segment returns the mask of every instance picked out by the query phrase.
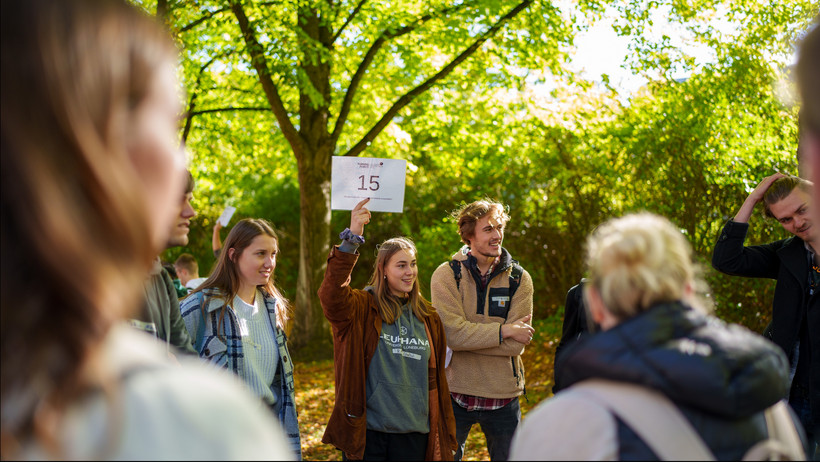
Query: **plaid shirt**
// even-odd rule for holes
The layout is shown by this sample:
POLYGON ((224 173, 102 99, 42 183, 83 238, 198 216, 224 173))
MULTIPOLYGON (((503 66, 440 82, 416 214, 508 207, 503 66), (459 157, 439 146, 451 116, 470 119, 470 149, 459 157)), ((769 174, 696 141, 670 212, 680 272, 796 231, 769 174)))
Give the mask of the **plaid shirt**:
MULTIPOLYGON (((486 288, 491 276, 494 269, 500 260, 500 256, 494 259, 485 274, 481 274, 481 282, 483 287, 486 288)), ((468 251, 467 255, 473 258, 471 251, 468 251)), ((476 268, 478 268, 477 266, 476 264, 476 268)))
MULTIPOLYGON (((199 356, 209 362, 229 370, 241 377, 244 357, 242 339, 240 334, 238 318, 233 309, 228 309, 222 323, 222 335, 224 341, 218 336, 219 316, 218 308, 224 306, 224 300, 218 297, 217 289, 206 289, 206 292, 197 292, 183 300, 180 305, 183 320, 196 345, 199 345, 199 356), (208 296, 207 316, 203 318, 200 307, 205 301, 208 296), (203 321, 205 325, 200 334, 200 325, 203 321)), ((296 459, 302 461, 300 433, 295 405, 295 388, 293 374, 293 365, 287 345, 287 336, 276 322, 277 299, 267 294, 263 294, 265 307, 271 323, 275 328, 276 341, 279 349, 279 369, 282 380, 272 383, 272 390, 277 397, 278 419, 286 434, 296 459)))
POLYGON ((457 404, 468 411, 490 411, 499 409, 505 406, 518 397, 506 398, 485 398, 469 395, 450 392, 451 396, 457 404))

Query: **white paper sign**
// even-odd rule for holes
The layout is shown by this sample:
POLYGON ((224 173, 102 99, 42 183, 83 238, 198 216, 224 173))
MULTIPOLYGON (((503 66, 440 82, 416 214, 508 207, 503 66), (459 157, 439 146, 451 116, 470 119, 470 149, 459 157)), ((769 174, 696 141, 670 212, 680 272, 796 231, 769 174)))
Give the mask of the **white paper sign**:
POLYGON ((405 188, 406 160, 377 158, 334 156, 332 160, 332 175, 331 210, 352 210, 362 199, 371 198, 366 206, 370 211, 403 213, 403 204, 405 188))
POLYGON ((236 208, 231 206, 226 206, 224 210, 218 220, 222 225, 222 226, 226 228, 236 210, 236 208))

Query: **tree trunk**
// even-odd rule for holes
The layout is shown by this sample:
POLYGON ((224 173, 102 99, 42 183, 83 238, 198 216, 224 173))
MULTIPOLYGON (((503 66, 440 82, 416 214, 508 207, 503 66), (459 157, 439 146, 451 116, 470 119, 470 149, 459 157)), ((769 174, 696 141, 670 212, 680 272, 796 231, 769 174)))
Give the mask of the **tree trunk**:
POLYGON ((323 59, 319 57, 320 50, 330 50, 332 35, 326 24, 322 23, 317 10, 304 6, 299 13, 299 25, 306 37, 310 37, 314 42, 304 47, 304 55, 300 63, 314 89, 322 96, 322 102, 313 101, 304 91, 300 92, 300 116, 299 135, 305 142, 306 148, 301 156, 297 156, 298 174, 300 189, 300 250, 296 305, 299 311, 292 342, 297 349, 312 346, 320 347, 330 340, 329 325, 324 316, 317 295, 318 289, 324 276, 330 241, 330 203, 332 158, 335 146, 329 137, 328 126, 330 95, 330 77, 331 67, 329 58, 323 59))
POLYGON ((329 326, 325 319, 317 296, 317 292, 324 275, 328 253, 330 249, 329 240, 331 233, 330 226, 331 154, 322 149, 304 155, 298 162, 298 174, 300 189, 300 245, 298 281, 295 305, 299 312, 295 320, 294 332, 290 337, 295 348, 302 348, 312 344, 320 347, 326 342, 329 347, 330 333, 329 326))
MULTIPOLYGON (((302 55, 299 66, 308 78, 310 88, 300 88, 298 130, 293 124, 280 96, 270 70, 264 48, 257 39, 256 32, 245 12, 242 0, 229 0, 230 7, 236 17, 250 56, 250 62, 256 71, 262 88, 283 133, 292 148, 297 161, 300 190, 300 255, 294 315, 294 328, 290 336, 292 345, 298 349, 308 346, 322 348, 329 339, 329 328, 318 300, 317 292, 323 278, 330 244, 330 195, 332 156, 361 79, 385 41, 410 32, 418 25, 436 16, 431 14, 420 17, 417 25, 385 30, 372 44, 350 83, 332 133, 329 129, 331 98, 330 76, 332 67, 334 35, 329 26, 330 22, 322 19, 318 9, 306 3, 299 7, 296 27, 300 29, 302 55)), ((359 155, 404 107, 447 75, 501 29, 503 25, 529 6, 535 0, 524 0, 502 17, 437 73, 400 97, 361 139, 345 155, 359 155)), ((361 4, 351 13, 350 20, 357 13, 361 4)), ((444 8, 439 14, 444 14, 452 8, 444 8)))

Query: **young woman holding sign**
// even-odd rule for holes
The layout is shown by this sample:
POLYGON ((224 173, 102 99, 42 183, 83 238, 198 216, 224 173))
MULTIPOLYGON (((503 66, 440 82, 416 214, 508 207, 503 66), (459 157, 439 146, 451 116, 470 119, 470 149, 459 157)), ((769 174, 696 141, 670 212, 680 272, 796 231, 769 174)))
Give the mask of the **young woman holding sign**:
POLYGON ((369 199, 357 203, 351 214, 350 227, 341 234, 342 244, 331 249, 324 280, 318 292, 324 312, 332 327, 334 346, 336 401, 323 438, 323 443, 332 444, 342 451, 345 458, 373 460, 452 460, 456 449, 455 422, 444 370, 446 343, 442 322, 432 305, 421 296, 418 283, 417 252, 413 242, 403 237, 389 239, 378 246, 377 261, 368 286, 363 291, 349 287, 350 275, 358 258, 357 247, 364 242, 363 231, 372 216, 365 206, 369 199))

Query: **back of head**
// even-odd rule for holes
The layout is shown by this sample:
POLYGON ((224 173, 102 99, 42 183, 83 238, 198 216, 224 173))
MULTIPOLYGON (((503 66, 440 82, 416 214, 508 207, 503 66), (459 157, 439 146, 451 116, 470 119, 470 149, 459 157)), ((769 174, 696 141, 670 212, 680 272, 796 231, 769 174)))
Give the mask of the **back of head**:
POLYGON ((807 181, 801 178, 794 176, 784 176, 774 181, 766 191, 763 198, 764 210, 764 214, 770 218, 775 218, 771 211, 770 206, 779 202, 788 196, 798 187, 805 192, 810 194, 812 185, 807 181))
POLYGON ((484 216, 490 214, 497 214, 502 222, 506 224, 510 218, 507 212, 507 208, 501 203, 491 199, 486 198, 462 206, 455 210, 452 214, 456 221, 458 226, 458 232, 464 244, 470 245, 469 239, 474 235, 476 223, 484 216))
POLYGON ((126 2, 97 0, 29 0, 21 2, 2 2, 0 34, 2 38, 0 93, 0 143, 2 151, 2 265, 0 290, 2 319, 2 458, 14 457, 15 443, 33 436, 48 437, 50 428, 43 427, 96 380, 90 366, 96 349, 113 323, 135 307, 143 279, 156 250, 147 220, 148 205, 140 196, 141 182, 129 153, 127 140, 130 118, 148 92, 154 68, 175 56, 175 47, 161 27, 126 2), (17 419, 7 420, 6 405, 22 393, 28 400, 16 400, 17 419), (51 419, 35 419, 35 410, 51 419))
POLYGON ((198 264, 195 258, 192 254, 188 253, 183 253, 175 260, 174 265, 175 267, 185 269, 190 277, 198 277, 198 264))
POLYGON ((589 273, 588 285, 597 289, 607 310, 620 320, 628 319, 646 310, 657 303, 679 300, 686 300, 699 307, 688 293, 697 285, 691 247, 679 230, 665 218, 649 213, 638 213, 611 220, 598 227, 587 241, 587 262, 589 273))

